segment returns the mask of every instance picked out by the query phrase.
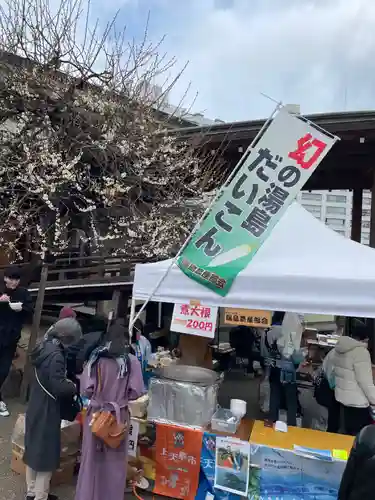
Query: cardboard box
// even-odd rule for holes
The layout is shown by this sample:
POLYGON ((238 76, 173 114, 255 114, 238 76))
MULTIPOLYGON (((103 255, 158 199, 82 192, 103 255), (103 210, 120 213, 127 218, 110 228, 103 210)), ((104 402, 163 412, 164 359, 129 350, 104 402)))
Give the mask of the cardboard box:
MULTIPOLYGON (((68 484, 72 483, 74 478, 74 474, 77 458, 75 457, 70 457, 61 461, 59 469, 55 472, 53 474, 51 482, 51 486, 58 486, 64 484, 68 484)), ((26 467, 23 461, 22 454, 14 449, 12 450, 11 467, 12 471, 25 477, 26 467)))
MULTIPOLYGON (((61 426, 61 458, 63 461, 72 456, 76 456, 80 449, 81 445, 81 425, 78 421, 70 422, 62 421, 61 426)), ((25 415, 20 413, 15 425, 12 436, 12 446, 15 451, 22 453, 24 448, 25 426, 25 415)))

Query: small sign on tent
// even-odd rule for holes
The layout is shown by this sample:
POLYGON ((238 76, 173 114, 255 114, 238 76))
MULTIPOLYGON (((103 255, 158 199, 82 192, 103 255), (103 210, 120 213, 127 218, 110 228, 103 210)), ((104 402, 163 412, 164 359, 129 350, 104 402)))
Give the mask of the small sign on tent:
POLYGON ((179 304, 175 304, 174 307, 171 325, 170 329, 173 331, 193 335, 210 338, 214 338, 215 334, 218 311, 218 307, 204 306, 200 305, 200 303, 196 301, 192 301, 189 303, 179 304))
POLYGON ((267 328, 271 326, 272 315, 270 311, 255 310, 241 309, 225 308, 224 315, 224 323, 226 324, 238 326, 260 327, 267 328))
POLYGON ((301 116, 291 115, 282 107, 259 141, 249 154, 241 159, 237 167, 238 171, 230 183, 222 189, 221 194, 179 258, 178 265, 186 275, 222 296, 226 296, 236 277, 250 262, 306 182, 329 151, 337 138, 323 132, 301 116))

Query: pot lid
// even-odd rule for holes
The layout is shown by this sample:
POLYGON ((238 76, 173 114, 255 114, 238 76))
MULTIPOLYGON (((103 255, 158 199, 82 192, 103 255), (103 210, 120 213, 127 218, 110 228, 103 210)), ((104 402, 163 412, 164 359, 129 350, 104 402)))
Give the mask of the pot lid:
POLYGON ((159 372, 160 376, 163 378, 180 382, 194 383, 196 384, 209 386, 214 384, 218 381, 219 377, 215 371, 195 366, 185 365, 179 365, 175 364, 161 368, 159 372))

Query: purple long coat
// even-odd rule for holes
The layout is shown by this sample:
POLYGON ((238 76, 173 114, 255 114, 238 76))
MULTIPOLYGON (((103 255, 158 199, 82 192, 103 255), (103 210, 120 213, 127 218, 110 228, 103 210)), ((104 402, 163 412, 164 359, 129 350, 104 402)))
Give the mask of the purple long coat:
POLYGON ((93 412, 103 405, 105 409, 113 409, 107 406, 108 403, 116 403, 120 408, 121 421, 128 419, 128 400, 136 399, 144 393, 144 387, 141 366, 136 356, 130 355, 130 376, 127 375, 123 378, 118 378, 119 369, 116 361, 108 358, 100 358, 99 363, 101 382, 100 394, 98 390, 97 370, 93 368, 91 378, 86 367, 81 379, 81 393, 92 399, 84 425, 81 464, 76 491, 75 500, 123 500, 126 481, 127 462, 128 454, 126 441, 117 449, 112 449, 103 445, 91 432, 89 425, 93 412))

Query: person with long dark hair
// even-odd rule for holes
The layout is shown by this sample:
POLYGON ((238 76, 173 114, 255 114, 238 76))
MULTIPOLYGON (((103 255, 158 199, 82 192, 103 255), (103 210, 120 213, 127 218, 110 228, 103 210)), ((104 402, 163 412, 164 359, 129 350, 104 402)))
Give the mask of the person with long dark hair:
POLYGON ((90 425, 94 412, 109 411, 115 416, 119 425, 129 422, 128 402, 137 398, 144 393, 144 388, 141 365, 136 357, 130 353, 128 330, 121 322, 115 322, 104 336, 103 341, 92 353, 81 378, 81 393, 90 399, 90 402, 84 424, 81 465, 77 485, 75 500, 102 500, 106 498, 113 500, 123 500, 126 482, 127 462, 127 439, 125 438, 118 448, 112 449, 93 435, 90 425))

